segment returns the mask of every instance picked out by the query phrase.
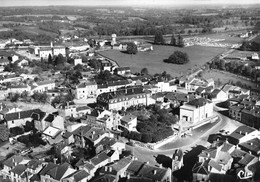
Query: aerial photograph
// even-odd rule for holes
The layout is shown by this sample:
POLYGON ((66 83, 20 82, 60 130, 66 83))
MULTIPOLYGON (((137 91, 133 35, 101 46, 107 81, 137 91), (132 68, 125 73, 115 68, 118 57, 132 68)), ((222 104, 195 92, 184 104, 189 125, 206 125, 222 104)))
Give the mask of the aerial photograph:
POLYGON ((0 0, 0 182, 260 182, 260 0, 93 0, 0 0))

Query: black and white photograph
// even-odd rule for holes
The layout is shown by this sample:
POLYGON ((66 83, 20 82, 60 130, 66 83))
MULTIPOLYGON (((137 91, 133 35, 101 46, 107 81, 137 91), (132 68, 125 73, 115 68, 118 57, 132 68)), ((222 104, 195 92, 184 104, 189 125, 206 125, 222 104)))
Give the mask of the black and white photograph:
POLYGON ((260 0, 64 0, 0 0, 0 182, 260 182, 260 0))

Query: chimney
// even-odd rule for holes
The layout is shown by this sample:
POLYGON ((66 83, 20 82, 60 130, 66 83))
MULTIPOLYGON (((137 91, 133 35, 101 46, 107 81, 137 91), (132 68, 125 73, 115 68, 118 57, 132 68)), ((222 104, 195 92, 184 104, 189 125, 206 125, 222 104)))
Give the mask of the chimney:
POLYGON ((109 167, 109 171, 111 174, 112 170, 112 167, 109 167))
POLYGON ((130 174, 128 174, 127 177, 127 179, 130 179, 130 174))
POLYGON ((21 115, 20 117, 20 112, 18 112, 18 119, 20 119, 21 115))
POLYGON ((107 170, 107 166, 105 166, 105 173, 107 170))
POLYGON ((249 133, 245 132, 245 136, 246 135, 249 133))
POLYGON ((163 163, 159 164, 159 168, 162 168, 162 164, 163 163))
POLYGON ((57 158, 52 159, 54 160, 54 164, 57 164, 57 158))

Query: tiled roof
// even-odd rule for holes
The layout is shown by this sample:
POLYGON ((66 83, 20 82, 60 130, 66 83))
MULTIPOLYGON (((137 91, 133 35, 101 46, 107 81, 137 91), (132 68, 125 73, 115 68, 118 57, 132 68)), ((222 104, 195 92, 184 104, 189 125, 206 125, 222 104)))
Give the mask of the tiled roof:
POLYGON ((219 171, 221 171, 222 167, 221 165, 213 160, 210 160, 208 165, 214 168, 219 171))
POLYGON ((155 167, 156 166, 147 165, 145 164, 140 170, 138 173, 138 176, 140 176, 152 179, 155 181, 162 181, 165 175, 166 175, 167 169, 163 168, 155 167))
POLYGON ((46 175, 52 176, 51 177, 55 180, 59 180, 57 181, 61 180, 61 179, 70 166, 68 163, 65 163, 61 165, 58 165, 47 172, 46 175))
POLYGON ((132 175, 137 175, 139 171, 144 164, 144 163, 140 161, 135 160, 133 161, 132 162, 128 167, 127 169, 127 173, 134 174, 132 175))
POLYGON ((251 162, 255 157, 254 156, 247 153, 237 162, 240 164, 244 166, 245 166, 251 162))
POLYGON ((42 164, 42 162, 41 161, 36 159, 33 159, 29 161, 27 165, 28 168, 35 170, 38 166, 42 164))
POLYGON ((199 99, 195 99, 188 102, 187 105, 189 105, 197 107, 201 107, 207 104, 209 101, 208 101, 204 98, 197 98, 199 99))
POLYGON ((234 145, 227 142, 224 142, 221 148, 221 151, 226 152, 228 152, 234 145))
POLYGON ((114 170, 118 172, 119 171, 131 163, 132 161, 130 157, 126 157, 119 160, 119 161, 111 165, 111 166, 114 170))
POLYGON ((110 147, 116 143, 116 140, 114 138, 104 137, 96 146, 96 147, 102 145, 102 146, 106 146, 110 147))
POLYGON ((67 131, 63 134, 63 138, 68 139, 73 133, 67 131))
POLYGON ((113 182, 117 179, 116 178, 114 175, 106 174, 101 174, 103 175, 98 175, 98 176, 91 179, 90 182, 113 182))
POLYGON ((205 160, 205 161, 201 163, 201 162, 196 163, 193 168, 192 171, 193 173, 198 174, 208 175, 209 174, 208 167, 209 160, 205 160))
POLYGON ((99 137, 105 133, 104 130, 101 129, 96 127, 92 127, 88 125, 87 126, 83 126, 74 131, 73 132, 74 135, 78 135, 79 136, 83 135, 83 137, 85 137, 92 141, 94 141, 98 139, 99 137))
POLYGON ((32 113, 31 118, 35 120, 40 121, 45 117, 46 113, 41 111, 38 113, 32 113))
POLYGON ((129 70, 130 72, 130 67, 118 67, 114 70, 121 71, 128 71, 129 70))
POLYGON ((108 159, 109 158, 106 153, 105 151, 101 153, 94 157, 95 158, 90 159, 91 163, 95 166, 108 159))
POLYGON ((16 165, 10 172, 12 172, 18 175, 20 175, 27 169, 26 165, 20 164, 16 165))
POLYGON ((245 148, 249 150, 250 151, 257 153, 259 153, 260 151, 260 139, 256 138, 249 140, 246 142, 238 144, 240 145, 240 146, 245 148))
POLYGON ((235 131, 230 134, 230 137, 237 139, 239 139, 245 136, 246 132, 248 134, 254 131, 255 129, 252 128, 248 126, 244 125, 243 125, 239 127, 235 130, 235 131))
POLYGON ((19 155, 15 155, 11 157, 4 161, 3 164, 11 168, 15 166, 15 164, 18 164, 24 160, 24 157, 23 157, 19 155))
POLYGON ((53 80, 48 80, 44 81, 38 82, 36 84, 39 86, 51 84, 55 83, 55 81, 53 80))
POLYGON ((84 179, 88 177, 89 175, 91 175, 84 170, 81 170, 77 171, 73 173, 66 177, 65 176, 65 180, 67 178, 72 178, 73 180, 73 182, 79 182, 84 179))
POLYGON ((137 118, 137 117, 131 114, 127 114, 129 115, 125 115, 122 119, 121 117, 121 121, 128 123, 137 118))
POLYGON ((58 165, 51 162, 50 162, 45 166, 44 167, 40 172, 39 174, 42 175, 46 175, 49 170, 50 172, 50 170, 55 168, 55 167, 58 165))
POLYGON ((242 150, 239 149, 235 149, 232 153, 231 151, 231 156, 234 158, 242 158, 245 154, 246 156, 246 152, 242 150))
POLYGON ((210 149, 206 149, 202 151, 199 155, 199 157, 210 158, 215 158, 217 153, 217 149, 215 148, 208 148, 210 149))

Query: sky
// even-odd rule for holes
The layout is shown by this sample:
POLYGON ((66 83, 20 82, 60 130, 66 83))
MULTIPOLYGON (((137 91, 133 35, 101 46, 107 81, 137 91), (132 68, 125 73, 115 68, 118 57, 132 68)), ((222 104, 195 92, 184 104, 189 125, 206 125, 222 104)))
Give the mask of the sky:
POLYGON ((260 0, 0 0, 0 7, 3 6, 40 6, 61 5, 68 6, 66 5, 83 6, 98 6, 96 5, 113 6, 133 6, 137 5, 142 6, 159 6, 157 5, 165 6, 169 5, 173 6, 184 5, 191 5, 210 4, 214 4, 212 5, 219 4, 253 4, 260 3, 260 0))

